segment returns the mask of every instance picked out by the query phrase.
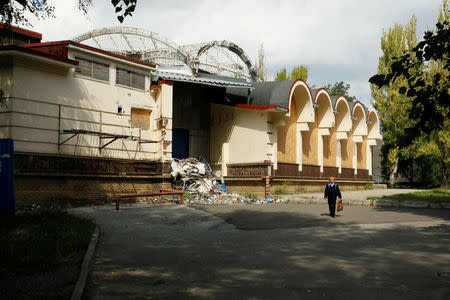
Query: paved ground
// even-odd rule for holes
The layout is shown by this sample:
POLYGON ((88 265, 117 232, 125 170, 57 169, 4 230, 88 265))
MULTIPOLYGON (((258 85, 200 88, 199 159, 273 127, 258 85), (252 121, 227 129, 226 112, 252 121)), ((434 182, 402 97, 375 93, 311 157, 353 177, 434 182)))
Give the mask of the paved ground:
POLYGON ((104 233, 101 237, 93 270, 88 284, 87 295, 88 299, 294 299, 450 299, 450 210, 390 209, 358 206, 345 208, 338 218, 332 219, 325 215, 327 207, 319 205, 276 204, 272 205, 260 205, 212 206, 199 209, 172 205, 124 205, 120 211, 115 211, 112 206, 90 207, 73 209, 73 213, 95 218, 104 233))
MULTIPOLYGON (((368 190, 350 191, 342 191, 342 194, 344 201, 349 200, 366 200, 366 198, 370 196, 375 197, 390 196, 388 195, 407 193, 415 192, 421 190, 415 189, 402 189, 396 188, 394 189, 372 189, 368 190)), ((299 197, 306 198, 316 198, 323 199, 323 192, 319 193, 305 193, 297 195, 284 195, 283 198, 288 198, 286 199, 299 197)))

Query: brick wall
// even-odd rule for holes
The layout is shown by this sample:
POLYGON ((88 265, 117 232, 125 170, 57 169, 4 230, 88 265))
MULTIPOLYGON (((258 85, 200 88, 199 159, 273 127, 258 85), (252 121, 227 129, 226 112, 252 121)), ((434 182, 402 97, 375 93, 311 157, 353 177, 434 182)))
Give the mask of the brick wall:
POLYGON ((21 208, 28 207, 33 204, 49 206, 85 205, 108 202, 112 202, 115 196, 122 194, 129 194, 158 192, 162 188, 171 188, 171 180, 163 178, 154 178, 148 177, 144 178, 122 177, 117 176, 103 177, 43 176, 32 175, 26 176, 16 176, 15 181, 15 191, 16 207, 21 208))
MULTIPOLYGON (((275 190, 280 189, 287 190, 287 194, 297 194, 315 192, 323 192, 323 191, 328 180, 307 181, 284 179, 272 179, 270 185, 270 190, 272 195, 275 195, 275 190)), ((251 180, 245 179, 241 180, 238 179, 226 180, 227 193, 237 193, 243 195, 247 193, 252 193, 258 196, 264 196, 265 188, 265 182, 263 179, 255 180, 251 180)), ((367 182, 354 182, 338 181, 341 191, 362 190, 366 188, 367 182)))

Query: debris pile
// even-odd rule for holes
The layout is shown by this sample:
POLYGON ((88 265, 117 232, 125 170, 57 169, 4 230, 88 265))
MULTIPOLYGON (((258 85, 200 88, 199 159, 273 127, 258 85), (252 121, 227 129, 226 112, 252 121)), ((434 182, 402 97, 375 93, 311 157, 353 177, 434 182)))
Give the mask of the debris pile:
POLYGON ((172 169, 171 175, 174 180, 174 188, 185 192, 185 202, 188 204, 236 204, 240 203, 245 204, 261 204, 266 203, 281 202, 283 199, 273 199, 269 197, 264 198, 248 197, 244 197, 235 193, 227 193, 222 185, 217 183, 220 182, 208 165, 201 162, 193 158, 180 159, 182 160, 174 159, 171 165, 172 169))

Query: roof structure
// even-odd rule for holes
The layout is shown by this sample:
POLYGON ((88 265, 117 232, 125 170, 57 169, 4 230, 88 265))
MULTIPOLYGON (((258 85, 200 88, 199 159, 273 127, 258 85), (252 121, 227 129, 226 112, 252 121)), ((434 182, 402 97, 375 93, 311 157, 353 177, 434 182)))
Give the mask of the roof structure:
POLYGON ((158 71, 159 70, 152 72, 152 76, 156 78, 162 78, 168 80, 178 81, 183 82, 190 82, 208 85, 218 86, 225 87, 245 88, 245 94, 247 89, 252 87, 252 85, 246 81, 238 78, 234 78, 218 76, 207 75, 201 76, 191 76, 180 74, 168 72, 158 71))
POLYGON ((295 82, 295 80, 288 80, 286 81, 279 81, 261 82, 257 82, 253 84, 254 89, 252 90, 250 98, 250 103, 253 105, 257 105, 266 106, 275 104, 275 105, 289 108, 289 99, 291 88, 295 82))
POLYGON ((27 49, 32 49, 37 52, 41 52, 46 53, 65 58, 68 58, 68 52, 67 48, 71 46, 90 51, 109 56, 141 65, 145 67, 155 68, 156 66, 145 62, 121 55, 86 45, 68 40, 66 41, 49 42, 43 43, 39 43, 26 45, 22 46, 27 49))
POLYGON ((190 76, 197 76, 200 71, 206 72, 212 74, 233 77, 244 78, 248 81, 257 81, 257 74, 250 59, 244 51, 244 50, 234 43, 227 41, 215 41, 181 46, 170 40, 154 32, 137 28, 129 27, 113 27, 93 30, 73 38, 74 41, 133 58, 152 64, 157 64, 161 70, 173 73, 178 73, 190 76))
POLYGON ((33 42, 40 42, 42 39, 42 34, 37 32, 25 29, 11 25, 8 25, 4 23, 0 23, 0 30, 9 30, 13 32, 11 33, 18 35, 28 38, 33 42))
POLYGON ((47 53, 28 48, 20 47, 22 46, 12 45, 6 45, 4 46, 0 46, 0 55, 2 55, 10 53, 17 53, 25 55, 29 55, 46 59, 48 61, 52 61, 66 64, 68 66, 74 66, 78 65, 78 61, 72 60, 66 57, 65 57, 51 53, 47 53))

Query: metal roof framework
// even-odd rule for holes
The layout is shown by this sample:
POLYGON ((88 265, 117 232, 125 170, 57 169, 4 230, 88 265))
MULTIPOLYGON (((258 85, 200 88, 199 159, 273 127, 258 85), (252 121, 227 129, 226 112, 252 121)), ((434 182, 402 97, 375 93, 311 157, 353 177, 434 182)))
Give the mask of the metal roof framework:
POLYGON ((93 30, 81 35, 74 37, 73 41, 82 43, 105 50, 113 52, 146 62, 158 65, 163 71, 166 67, 168 72, 183 73, 196 76, 201 71, 217 75, 244 78, 249 81, 257 81, 257 74, 250 59, 243 49, 231 42, 227 41, 216 41, 180 46, 174 42, 154 32, 132 27, 112 27, 93 30))

